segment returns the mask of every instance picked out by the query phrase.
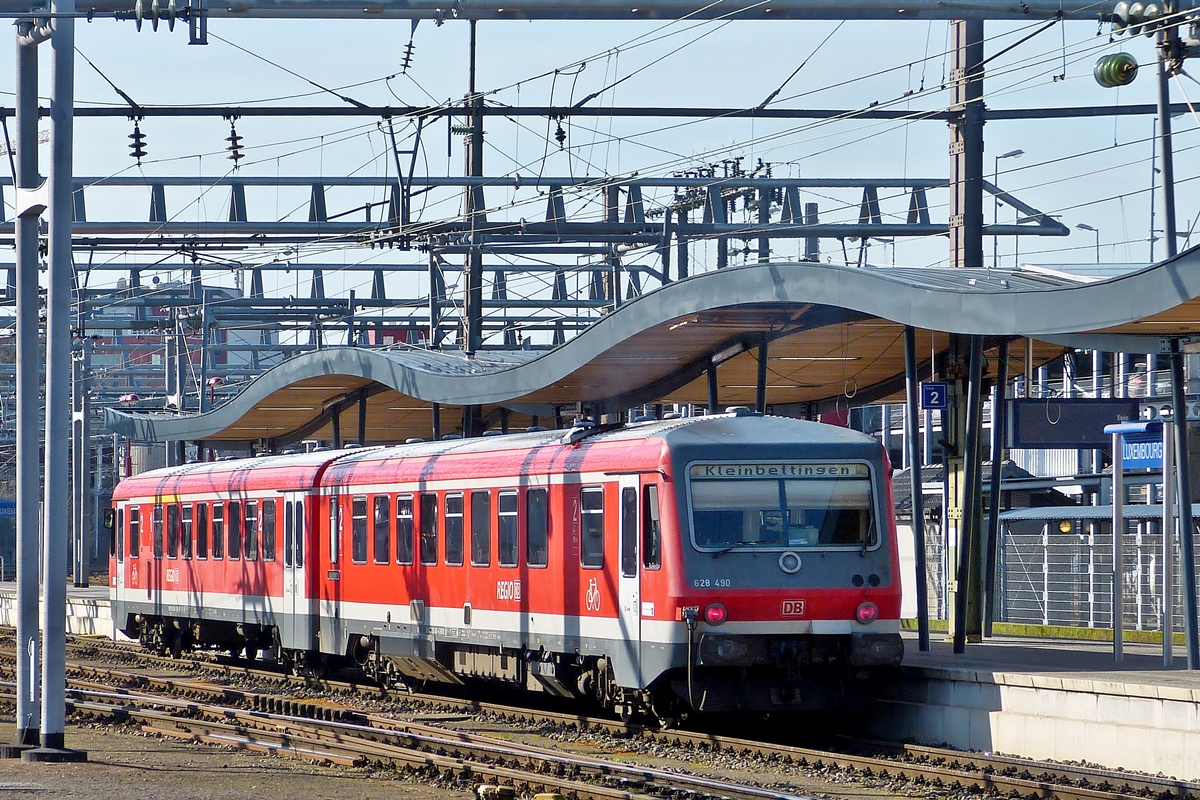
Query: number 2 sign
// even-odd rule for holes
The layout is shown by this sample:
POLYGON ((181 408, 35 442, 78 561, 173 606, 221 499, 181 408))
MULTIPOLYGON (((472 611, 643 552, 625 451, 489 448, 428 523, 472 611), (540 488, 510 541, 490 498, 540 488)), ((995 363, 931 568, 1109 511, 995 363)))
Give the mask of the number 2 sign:
POLYGON ((921 390, 921 406, 923 410, 944 410, 948 408, 948 384, 944 382, 922 382, 920 386, 921 390))

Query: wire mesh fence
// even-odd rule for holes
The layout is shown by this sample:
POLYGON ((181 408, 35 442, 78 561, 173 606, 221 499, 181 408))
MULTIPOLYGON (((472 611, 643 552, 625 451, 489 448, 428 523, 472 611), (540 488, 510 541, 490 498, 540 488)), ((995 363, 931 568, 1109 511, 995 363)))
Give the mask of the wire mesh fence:
MULTIPOLYGON (((1002 526, 1003 544, 999 549, 994 620, 1006 622, 1037 625, 1112 628, 1113 548, 1111 521, 1069 521, 1064 525, 1055 520, 1043 522, 1018 522, 1002 526)), ((1163 536, 1161 523, 1155 520, 1127 520, 1122 537, 1121 579, 1123 588, 1122 619, 1125 630, 1162 631, 1164 626, 1163 536)), ((926 526, 926 566, 927 594, 931 619, 949 618, 949 582, 954 576, 941 526, 932 524, 926 526)), ((1178 534, 1173 537, 1170 589, 1174 631, 1181 630, 1183 595, 1178 534)))

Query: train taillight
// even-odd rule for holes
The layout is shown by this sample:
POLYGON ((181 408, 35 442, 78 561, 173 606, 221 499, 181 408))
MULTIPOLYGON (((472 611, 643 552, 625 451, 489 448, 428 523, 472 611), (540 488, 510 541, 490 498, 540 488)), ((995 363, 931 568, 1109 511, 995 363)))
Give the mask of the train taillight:
POLYGON ((705 608, 704 613, 704 618, 707 623, 714 626, 722 624, 727 620, 728 616, 727 608, 722 603, 712 603, 705 608))
POLYGON ((860 603, 855 612, 855 619, 861 624, 867 625, 875 621, 879 615, 879 610, 876 604, 870 601, 865 601, 860 603))

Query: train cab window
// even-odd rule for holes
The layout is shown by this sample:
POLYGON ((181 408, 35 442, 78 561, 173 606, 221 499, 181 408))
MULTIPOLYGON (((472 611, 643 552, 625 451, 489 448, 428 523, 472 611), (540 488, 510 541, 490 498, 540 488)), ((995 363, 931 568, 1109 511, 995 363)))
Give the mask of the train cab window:
POLYGON ((872 510, 873 506, 869 470, 865 464, 814 465, 813 475, 798 479, 789 478, 729 477, 724 473, 714 479, 698 479, 696 471, 705 469, 704 465, 692 467, 691 492, 694 544, 702 550, 828 548, 846 547, 867 548, 877 541, 872 510))
POLYGON ((153 558, 162 560, 164 552, 163 529, 163 506, 160 504, 155 504, 153 511, 152 525, 153 545, 153 558))
POLYGON ((179 528, 179 505, 172 503, 166 506, 166 522, 167 558, 177 558, 179 554, 179 541, 180 537, 179 528))
POLYGON ((661 519, 658 498, 658 485, 652 484, 643 487, 642 532, 642 564, 645 569, 656 570, 661 567, 661 519))
POLYGON ((397 496, 396 501, 396 564, 411 565, 413 561, 414 550, 413 543, 414 532, 413 509, 413 496, 397 496))
POLYGON ((621 497, 621 572, 624 577, 633 577, 637 575, 638 565, 638 558, 637 554, 639 529, 638 528, 639 512, 638 493, 636 487, 623 487, 621 497))
POLYGON ((517 491, 501 491, 498 496, 498 539, 497 556, 499 565, 503 567, 516 567, 518 560, 519 541, 518 512, 519 496, 517 491))
POLYGON ((337 564, 339 559, 340 524, 339 499, 336 495, 330 497, 330 523, 329 530, 330 564, 337 564))
POLYGON ((227 547, 228 558, 235 561, 241 557, 242 543, 242 505, 240 501, 230 501, 226 507, 227 547))
POLYGON ((293 567, 293 543, 294 539, 293 524, 293 504, 290 500, 285 502, 284 525, 284 562, 286 567, 293 567))
POLYGON ((204 503, 197 503, 195 507, 195 558, 203 560, 208 559, 209 543, 208 516, 208 505, 204 503))
POLYGON ((182 507, 181 514, 180 539, 180 550, 182 558, 188 560, 192 559, 193 530, 193 509, 191 504, 187 504, 182 507))
POLYGON ((219 560, 224 558, 225 527, 224 524, 224 507, 222 503, 218 502, 214 502, 212 508, 212 529, 211 533, 212 551, 212 559, 219 560))
POLYGON ((351 505, 352 529, 351 554, 352 562, 356 564, 365 564, 367 560, 367 530, 368 526, 367 507, 367 496, 353 496, 351 505))
POLYGON ((294 532, 294 566, 299 568, 304 566, 305 524, 305 505, 303 500, 297 500, 294 505, 294 522, 293 526, 294 532))
POLYGON ((113 544, 114 554, 118 563, 124 560, 125 539, 124 514, 123 509, 118 509, 116 515, 116 521, 113 538, 113 544))
POLYGON ((437 495, 432 493, 422 493, 420 497, 420 560, 422 565, 433 565, 437 563, 438 528, 437 523, 437 495))
POLYGON ((129 516, 128 539, 130 557, 135 559, 140 557, 140 510, 135 507, 129 509, 129 516))
POLYGON ((476 566, 490 566, 491 524, 490 491, 485 490, 471 492, 471 565, 476 566))
POLYGON ((603 568, 604 561, 604 488, 600 486, 581 488, 581 532, 580 553, 581 565, 585 568, 603 568))
POLYGON ((375 495, 374 500, 373 551, 374 564, 388 564, 390 560, 391 518, 390 497, 386 495, 375 495))
POLYGON ((276 505, 276 499, 262 500, 261 517, 261 539, 263 559, 267 561, 275 561, 277 548, 276 505))
POLYGON ((445 561, 446 565, 462 566, 464 558, 464 498, 462 493, 454 493, 445 495, 445 561))
POLYGON ((244 528, 244 556, 247 561, 257 560, 258 552, 258 501, 249 501, 245 503, 244 528))
POLYGON ((537 567, 548 566, 549 535, 549 522, 547 490, 542 488, 528 489, 526 496, 526 562, 528 566, 537 567))

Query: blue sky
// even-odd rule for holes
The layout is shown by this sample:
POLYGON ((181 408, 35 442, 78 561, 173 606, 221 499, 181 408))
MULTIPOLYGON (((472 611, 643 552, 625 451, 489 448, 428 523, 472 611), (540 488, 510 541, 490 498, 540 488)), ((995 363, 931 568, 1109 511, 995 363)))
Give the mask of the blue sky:
MULTIPOLYGON (((494 103, 534 105, 565 104, 631 76, 590 102, 594 105, 754 106, 761 102, 807 59, 804 68, 781 90, 774 106, 859 109, 875 102, 895 108, 942 109, 948 101, 948 22, 728 22, 635 23, 480 22, 478 85, 494 103)), ((409 75, 398 74, 411 27, 409 21, 281 21, 216 19, 210 22, 211 45, 188 47, 186 29, 135 32, 133 25, 106 20, 77 24, 77 47, 113 82, 141 104, 344 104, 289 71, 367 104, 418 104, 460 99, 467 88, 467 23, 419 24, 414 37, 415 55, 409 75)), ((771 161, 776 175, 815 177, 943 177, 948 174, 948 128, 940 122, 701 121, 580 119, 565 124, 569 148, 559 151, 550 120, 488 120, 487 174, 662 175, 731 157, 771 161)), ((997 154, 1023 148, 1022 158, 1002 160, 1001 186, 1073 228, 1070 238, 1022 240, 1022 260, 1039 264, 1094 261, 1095 234, 1074 229, 1080 222, 1100 229, 1102 261, 1145 261, 1149 256, 1150 117, 988 123, 986 167, 990 175, 997 154)), ((1092 21, 1055 26, 988 65, 988 105, 997 108, 1154 102, 1153 47, 1147 38, 1110 40, 1092 21), (1146 65, 1134 85, 1120 90, 1101 89, 1090 74, 1097 56, 1125 48, 1146 65)), ((372 119, 247 119, 236 122, 248 153, 240 169, 246 175, 391 175, 384 139, 372 119)), ((149 175, 222 175, 232 166, 223 153, 229 124, 220 120, 143 120, 149 155, 140 170, 149 175)), ((76 121, 76 175, 138 174, 127 148, 132 123, 124 120, 76 121)), ((1195 117, 1175 119, 1180 228, 1186 230, 1197 214, 1195 117)), ((871 261, 919 266, 947 263, 944 238, 872 246, 871 261)), ((137 219, 147 213, 149 198, 143 190, 95 191, 88 198, 90 219, 137 219)), ((307 191, 271 190, 249 196, 253 219, 306 219, 307 191)), ((418 169, 435 175, 463 173, 460 139, 447 157, 445 122, 427 135, 418 169)), ((178 220, 223 219, 227 213, 227 192, 196 194, 169 196, 168 209, 178 220)), ((80 104, 115 104, 121 99, 86 62, 77 60, 77 99, 80 104)), ((487 197, 497 216, 539 218, 545 203, 534 195, 495 191, 487 197)), ((857 218, 855 192, 831 191, 808 199, 821 202, 824 220, 857 218)), ((987 23, 988 51, 992 54, 1043 24, 987 23)), ((300 257, 345 263, 361 259, 400 259, 400 254, 340 248, 300 257)), ((432 196, 422 219, 452 216, 459 210, 457 195, 432 196)), ((0 89, 11 92, 14 57, 12 37, 0 49, 0 89)), ((331 213, 365 201, 360 192, 330 195, 331 213)), ((906 197, 884 197, 884 215, 905 213, 906 197)), ((935 218, 945 219, 946 192, 931 194, 935 218)), ((1182 77, 1183 91, 1200 102, 1200 84, 1182 77)), ((793 257, 797 245, 779 242, 774 257, 793 257)), ((49 48, 43 48, 43 93, 49 86, 49 48)), ((823 256, 840 262, 841 249, 826 241, 823 256)), ((1012 243, 1001 242, 1001 263, 1012 265, 1012 243)), ((370 277, 346 276, 344 289, 370 277)), ((254 258, 296 257, 272 252, 254 258)))

